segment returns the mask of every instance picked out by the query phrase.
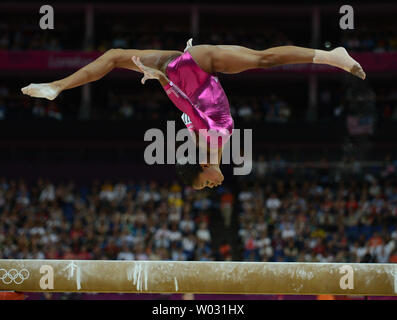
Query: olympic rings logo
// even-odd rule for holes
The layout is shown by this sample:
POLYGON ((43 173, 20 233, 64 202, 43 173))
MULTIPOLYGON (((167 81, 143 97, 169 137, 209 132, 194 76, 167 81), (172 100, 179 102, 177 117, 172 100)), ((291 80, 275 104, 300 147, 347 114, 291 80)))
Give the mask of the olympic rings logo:
POLYGON ((0 280, 5 284, 10 284, 13 282, 18 285, 19 284, 24 283, 22 282, 29 278, 30 274, 28 270, 26 269, 22 269, 19 271, 16 269, 11 269, 8 271, 2 268, 0 268, 0 280))

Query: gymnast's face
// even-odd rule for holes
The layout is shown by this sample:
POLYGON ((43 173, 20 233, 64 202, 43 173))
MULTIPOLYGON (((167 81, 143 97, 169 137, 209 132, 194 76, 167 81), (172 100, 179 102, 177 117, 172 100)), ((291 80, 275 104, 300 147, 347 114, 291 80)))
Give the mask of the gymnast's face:
POLYGON ((206 187, 212 188, 221 184, 223 183, 224 177, 221 171, 220 170, 219 166, 207 164, 201 164, 201 166, 203 170, 204 171, 200 172, 193 185, 193 189, 200 190, 206 187))

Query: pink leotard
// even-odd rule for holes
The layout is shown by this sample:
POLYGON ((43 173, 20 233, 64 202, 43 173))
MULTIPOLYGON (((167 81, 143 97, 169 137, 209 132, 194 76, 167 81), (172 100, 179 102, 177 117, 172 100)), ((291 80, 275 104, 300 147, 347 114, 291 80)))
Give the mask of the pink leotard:
POLYGON ((206 136, 209 143, 214 132, 222 138, 218 138, 218 146, 224 145, 230 137, 233 131, 234 125, 230 112, 230 106, 226 95, 217 77, 202 70, 194 60, 187 50, 185 53, 171 61, 166 68, 166 73, 170 81, 164 88, 171 101, 183 112, 182 119, 189 130, 195 131, 202 135, 206 136))

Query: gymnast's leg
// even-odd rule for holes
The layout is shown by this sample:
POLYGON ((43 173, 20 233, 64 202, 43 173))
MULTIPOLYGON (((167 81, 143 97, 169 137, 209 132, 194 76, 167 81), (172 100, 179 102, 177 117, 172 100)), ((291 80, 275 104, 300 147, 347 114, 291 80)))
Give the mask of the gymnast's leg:
POLYGON ((261 51, 233 45, 200 45, 189 48, 189 51, 195 61, 206 71, 210 73, 218 72, 232 74, 242 72, 250 69, 261 68, 267 68, 280 65, 308 63, 326 64, 334 66, 342 69, 353 74, 361 79, 365 79, 365 74, 359 63, 352 58, 343 47, 339 47, 330 51, 321 50, 292 46, 283 46, 271 48, 261 51))
POLYGON ((161 71, 165 73, 165 67, 167 62, 183 53, 179 51, 145 50, 123 49, 111 49, 92 62, 71 75, 63 79, 49 83, 36 84, 32 84, 21 89, 23 93, 33 97, 46 98, 50 100, 54 99, 64 90, 80 86, 90 82, 98 80, 104 76, 115 68, 123 68, 139 72, 141 72, 132 60, 133 56, 139 57, 142 62, 147 66, 161 71))

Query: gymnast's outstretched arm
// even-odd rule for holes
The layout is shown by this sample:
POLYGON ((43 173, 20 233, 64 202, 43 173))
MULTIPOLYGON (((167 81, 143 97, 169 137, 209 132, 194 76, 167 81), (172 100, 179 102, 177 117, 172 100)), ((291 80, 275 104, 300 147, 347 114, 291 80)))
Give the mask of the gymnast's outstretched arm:
POLYGON ((160 70, 168 59, 182 53, 178 51, 148 50, 120 49, 110 49, 95 60, 66 78, 49 83, 31 84, 21 89, 23 93, 33 97, 44 98, 51 100, 55 99, 63 90, 74 88, 100 79, 115 68, 123 68, 139 72, 142 72, 140 70, 131 59, 133 56, 140 57, 145 64, 151 68, 160 70))

